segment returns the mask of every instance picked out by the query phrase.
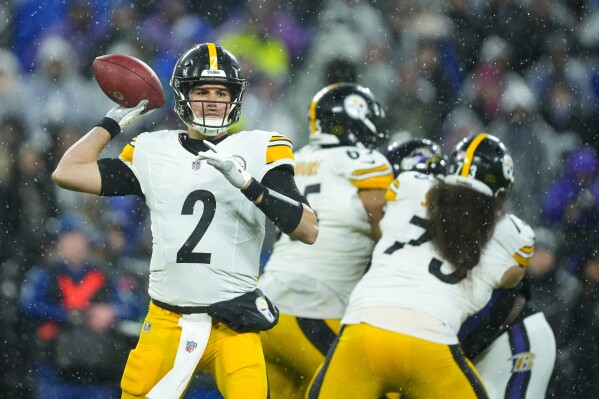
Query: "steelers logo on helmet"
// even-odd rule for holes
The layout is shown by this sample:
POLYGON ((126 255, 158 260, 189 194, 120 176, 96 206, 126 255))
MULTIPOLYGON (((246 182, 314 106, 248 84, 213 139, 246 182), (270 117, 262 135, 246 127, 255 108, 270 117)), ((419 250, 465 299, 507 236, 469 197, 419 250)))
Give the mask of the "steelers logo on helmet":
POLYGON ((366 117, 368 110, 368 105, 365 99, 361 96, 355 94, 351 94, 345 98, 343 103, 345 111, 350 118, 358 120, 362 120, 366 117))
POLYGON ((506 179, 513 182, 514 180, 514 163, 512 158, 509 154, 505 154, 503 158, 502 167, 503 165, 503 174, 505 178, 506 179))

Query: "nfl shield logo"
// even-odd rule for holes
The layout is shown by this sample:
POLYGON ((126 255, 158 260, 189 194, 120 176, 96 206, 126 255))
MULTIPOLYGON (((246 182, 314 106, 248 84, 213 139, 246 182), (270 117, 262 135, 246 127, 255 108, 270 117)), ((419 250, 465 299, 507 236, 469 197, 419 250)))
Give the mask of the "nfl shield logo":
POLYGON ((192 162, 192 170, 196 171, 200 169, 201 161, 198 159, 197 159, 192 162))
POLYGON ((186 345, 185 350, 189 353, 193 352, 196 348, 197 347, 197 343, 193 341, 187 341, 186 345))
POLYGON ((151 323, 149 322, 145 322, 147 323, 144 323, 143 327, 143 331, 146 333, 150 331, 151 327, 151 323))

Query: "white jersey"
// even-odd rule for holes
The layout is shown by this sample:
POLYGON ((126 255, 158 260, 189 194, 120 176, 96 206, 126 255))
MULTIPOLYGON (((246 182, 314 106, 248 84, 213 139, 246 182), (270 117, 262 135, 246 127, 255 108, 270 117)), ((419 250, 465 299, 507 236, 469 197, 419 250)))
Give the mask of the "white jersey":
POLYGON ((456 278, 452 273, 452 268, 435 249, 432 243, 424 233, 428 202, 427 193, 436 182, 433 177, 415 172, 403 172, 392 184, 387 194, 388 203, 385 215, 381 222, 382 238, 375 247, 371 268, 353 291, 343 323, 352 324, 364 322, 390 330, 443 344, 458 344, 457 334, 462 323, 466 318, 484 307, 506 270, 517 265, 526 266, 533 254, 534 232, 526 223, 512 215, 506 215, 497 223, 491 239, 483 250, 479 264, 463 279, 456 278))
POLYGON ((376 151, 347 146, 330 148, 305 146, 296 153, 296 164, 295 177, 298 188, 307 198, 319 221, 319 235, 316 243, 309 247, 284 235, 275 243, 272 254, 259 281, 259 288, 276 303, 282 313, 309 318, 341 318, 351 291, 362 276, 369 261, 374 245, 369 218, 358 193, 362 189, 387 189, 393 178, 391 166, 383 155, 376 151))
MULTIPOLYGON (((255 289, 259 267, 259 257, 265 233, 265 215, 236 188, 229 183, 223 175, 204 160, 200 160, 183 146, 184 136, 181 131, 157 131, 140 135, 125 147, 120 157, 133 171, 140 183, 146 203, 150 210, 153 247, 150 266, 149 293, 152 298, 174 305, 185 306, 199 306, 233 298, 241 294, 255 289)), ((294 165, 291 141, 280 134, 256 130, 242 132, 231 135, 216 145, 220 154, 240 156, 250 174, 259 181, 270 170, 281 165, 294 165)))

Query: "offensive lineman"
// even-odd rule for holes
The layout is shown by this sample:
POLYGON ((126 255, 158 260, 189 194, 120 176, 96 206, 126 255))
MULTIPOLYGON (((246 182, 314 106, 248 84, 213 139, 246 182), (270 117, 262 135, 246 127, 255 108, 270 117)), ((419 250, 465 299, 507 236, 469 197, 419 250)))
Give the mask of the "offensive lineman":
POLYGON ((291 142, 281 134, 257 130, 230 135, 226 129, 238 121, 246 82, 233 55, 216 43, 203 43, 195 46, 183 54, 175 65, 171 82, 175 95, 175 111, 187 127, 187 131, 160 131, 141 134, 125 147, 118 159, 97 159, 111 138, 144 112, 146 100, 132 108, 114 107, 102 121, 66 152, 53 175, 54 181, 63 188, 100 195, 141 195, 151 211, 153 243, 150 271, 149 293, 152 299, 137 346, 130 354, 121 382, 122 398, 181 398, 193 375, 201 369, 210 371, 225 398, 268 398, 268 388, 265 364, 258 331, 270 328, 277 323, 277 310, 256 288, 260 252, 264 236, 264 216, 269 217, 283 232, 303 243, 313 244, 318 234, 316 217, 297 188, 293 179, 294 161, 291 142))
POLYGON ((378 224, 382 216, 385 192, 393 179, 392 169, 384 156, 373 148, 387 137, 382 131, 383 112, 370 90, 359 85, 348 83, 336 83, 323 88, 313 98, 309 107, 310 145, 304 147, 296 153, 296 180, 298 187, 310 201, 319 221, 319 240, 310 248, 284 235, 276 242, 271 256, 259 281, 259 287, 280 309, 280 320, 276 328, 263 332, 262 336, 272 399, 304 398, 308 384, 322 362, 339 329, 339 324, 351 291, 366 269, 375 243, 381 235, 378 224))
MULTIPOLYGON (((552 330, 542 313, 531 308, 528 304, 530 293, 527 277, 515 288, 494 290, 490 300, 485 307, 463 323, 458 334, 459 341, 466 357, 470 359, 482 377, 491 399, 507 398, 522 399, 544 398, 547 387, 554 367, 556 352, 555 338, 552 330)), ((415 138, 399 144, 395 142, 389 146, 387 157, 392 165, 396 174, 409 170, 429 174, 445 176, 446 157, 441 151, 439 145, 429 140, 415 138)))
POLYGON ((535 234, 525 222, 503 212, 504 201, 513 183, 513 163, 504 145, 495 137, 482 133, 465 139, 457 145, 449 159, 447 175, 442 182, 433 176, 415 172, 401 173, 387 192, 387 210, 381 222, 382 237, 376 245, 370 269, 354 290, 342 321, 342 329, 310 391, 309 398, 378 398, 385 392, 394 391, 413 399, 448 397, 473 398, 487 398, 487 393, 478 373, 460 350, 457 334, 464 319, 482 308, 489 299, 494 288, 516 286, 524 276, 524 264, 532 255, 535 234))

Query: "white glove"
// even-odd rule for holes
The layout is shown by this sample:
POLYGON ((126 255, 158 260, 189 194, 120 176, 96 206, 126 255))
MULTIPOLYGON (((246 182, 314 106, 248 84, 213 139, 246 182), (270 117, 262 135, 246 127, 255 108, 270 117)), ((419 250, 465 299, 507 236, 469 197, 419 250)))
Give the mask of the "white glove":
POLYGON ((118 123, 122 130, 123 129, 130 124, 139 117, 145 112, 146 108, 145 108, 149 101, 145 99, 139 102, 135 107, 126 108, 122 106, 118 106, 111 109, 106 115, 106 117, 111 119, 118 123))
POLYGON ((210 148, 212 152, 207 151, 198 153, 197 158, 203 160, 207 160, 207 163, 215 168, 224 175, 224 176, 231 184, 239 189, 241 189, 252 177, 245 169, 244 165, 240 161, 240 160, 234 157, 222 155, 218 153, 215 145, 204 139, 203 143, 210 148))

